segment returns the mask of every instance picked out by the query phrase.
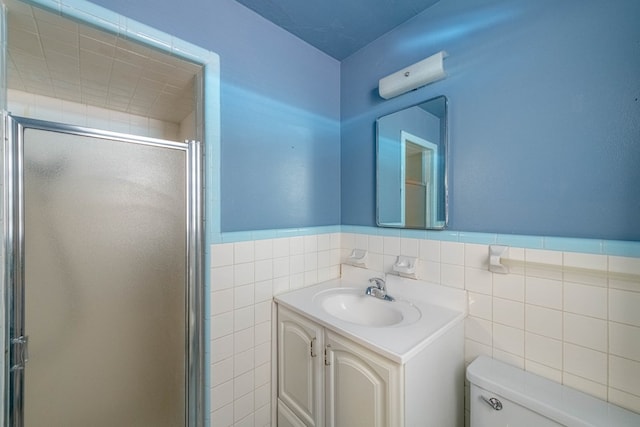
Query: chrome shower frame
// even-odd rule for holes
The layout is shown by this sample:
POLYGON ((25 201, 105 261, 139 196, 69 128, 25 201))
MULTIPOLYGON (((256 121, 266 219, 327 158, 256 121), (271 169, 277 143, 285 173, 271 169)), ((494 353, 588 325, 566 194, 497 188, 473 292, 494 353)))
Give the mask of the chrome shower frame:
POLYGON ((24 343, 24 260, 25 254, 23 158, 24 141, 23 136, 25 128, 36 129, 185 151, 187 161, 186 172, 187 194, 186 219, 186 297, 185 390, 185 427, 202 427, 205 423, 205 395, 204 288, 204 208, 203 185, 203 146, 199 141, 174 142, 46 121, 11 116, 5 114, 3 118, 5 131, 4 150, 3 222, 4 234, 5 347, 6 351, 4 371, 5 410, 3 426, 20 427, 24 425, 24 406, 23 395, 25 363, 28 355, 24 343))

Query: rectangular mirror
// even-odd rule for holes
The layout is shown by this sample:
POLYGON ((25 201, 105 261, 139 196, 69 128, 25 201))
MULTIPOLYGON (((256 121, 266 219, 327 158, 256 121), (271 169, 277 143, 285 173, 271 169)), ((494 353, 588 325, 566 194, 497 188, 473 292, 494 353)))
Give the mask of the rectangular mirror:
POLYGON ((447 185, 447 99, 443 95, 382 117, 377 120, 377 148, 376 152, 377 174, 377 225, 383 227, 390 227, 420 229, 444 229, 447 224, 448 208, 447 185))

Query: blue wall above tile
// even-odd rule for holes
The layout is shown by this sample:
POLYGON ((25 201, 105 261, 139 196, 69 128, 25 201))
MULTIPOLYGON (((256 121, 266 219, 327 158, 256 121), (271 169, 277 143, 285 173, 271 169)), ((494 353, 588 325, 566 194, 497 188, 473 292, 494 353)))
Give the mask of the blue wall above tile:
POLYGON ((390 32, 342 62, 341 86, 342 144, 342 224, 375 225, 375 195, 374 122, 377 117, 444 93, 449 98, 450 130, 450 228, 463 231, 568 237, 640 240, 640 52, 637 44, 640 39, 640 2, 629 0, 611 2, 569 0, 560 2, 549 0, 443 0, 407 23, 390 32), (378 79, 443 49, 450 53, 444 64, 449 78, 385 102, 376 93, 378 79))
POLYGON ((340 63, 233 0, 138 1, 120 0, 96 0, 100 5, 215 52, 220 56, 221 75, 221 229, 225 232, 330 225, 339 225, 340 221, 340 108, 339 85, 340 63))
POLYGON ((565 0, 442 0, 339 63, 232 0, 206 2, 201 0, 138 2, 123 0, 95 0, 106 7, 220 54, 221 61, 222 109, 222 232, 338 225, 373 226, 375 222, 375 118, 443 93, 449 97, 451 157, 450 192, 450 228, 466 232, 640 241, 640 63, 638 48, 640 5, 636 0, 599 1, 565 0), (378 79, 441 50, 450 53, 444 64, 449 78, 384 102, 377 94, 378 79))

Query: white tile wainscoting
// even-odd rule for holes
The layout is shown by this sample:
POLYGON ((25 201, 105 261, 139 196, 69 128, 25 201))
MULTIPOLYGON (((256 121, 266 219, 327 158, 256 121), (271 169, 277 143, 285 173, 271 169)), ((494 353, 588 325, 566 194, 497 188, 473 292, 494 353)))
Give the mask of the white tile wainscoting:
POLYGON ((340 276, 341 242, 340 233, 323 234, 217 244, 211 245, 211 298, 210 303, 211 325, 211 425, 216 427, 231 426, 270 426, 271 416, 271 305, 273 296, 296 288, 313 285, 340 276))
POLYGON ((521 265, 505 275, 488 272, 488 245, 450 241, 342 232, 215 244, 211 246, 211 423, 216 426, 270 426, 271 370, 271 296, 299 287, 308 286, 340 276, 340 262, 345 262, 353 249, 367 249, 370 270, 389 272, 398 254, 418 258, 417 278, 469 291, 469 316, 466 321, 465 357, 468 363, 482 353, 640 413, 640 258, 576 252, 510 247, 509 258, 522 261, 521 265), (598 270, 600 274, 590 274, 588 270, 598 270))

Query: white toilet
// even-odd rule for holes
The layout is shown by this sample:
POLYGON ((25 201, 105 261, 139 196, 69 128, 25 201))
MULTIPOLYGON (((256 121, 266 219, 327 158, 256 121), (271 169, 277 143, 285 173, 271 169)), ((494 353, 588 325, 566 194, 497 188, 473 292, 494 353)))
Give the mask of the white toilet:
POLYGON ((558 426, 581 427, 640 427, 640 415, 603 401, 586 394, 485 356, 480 356, 467 367, 467 378, 471 385, 470 399, 471 427, 553 427, 558 426))

